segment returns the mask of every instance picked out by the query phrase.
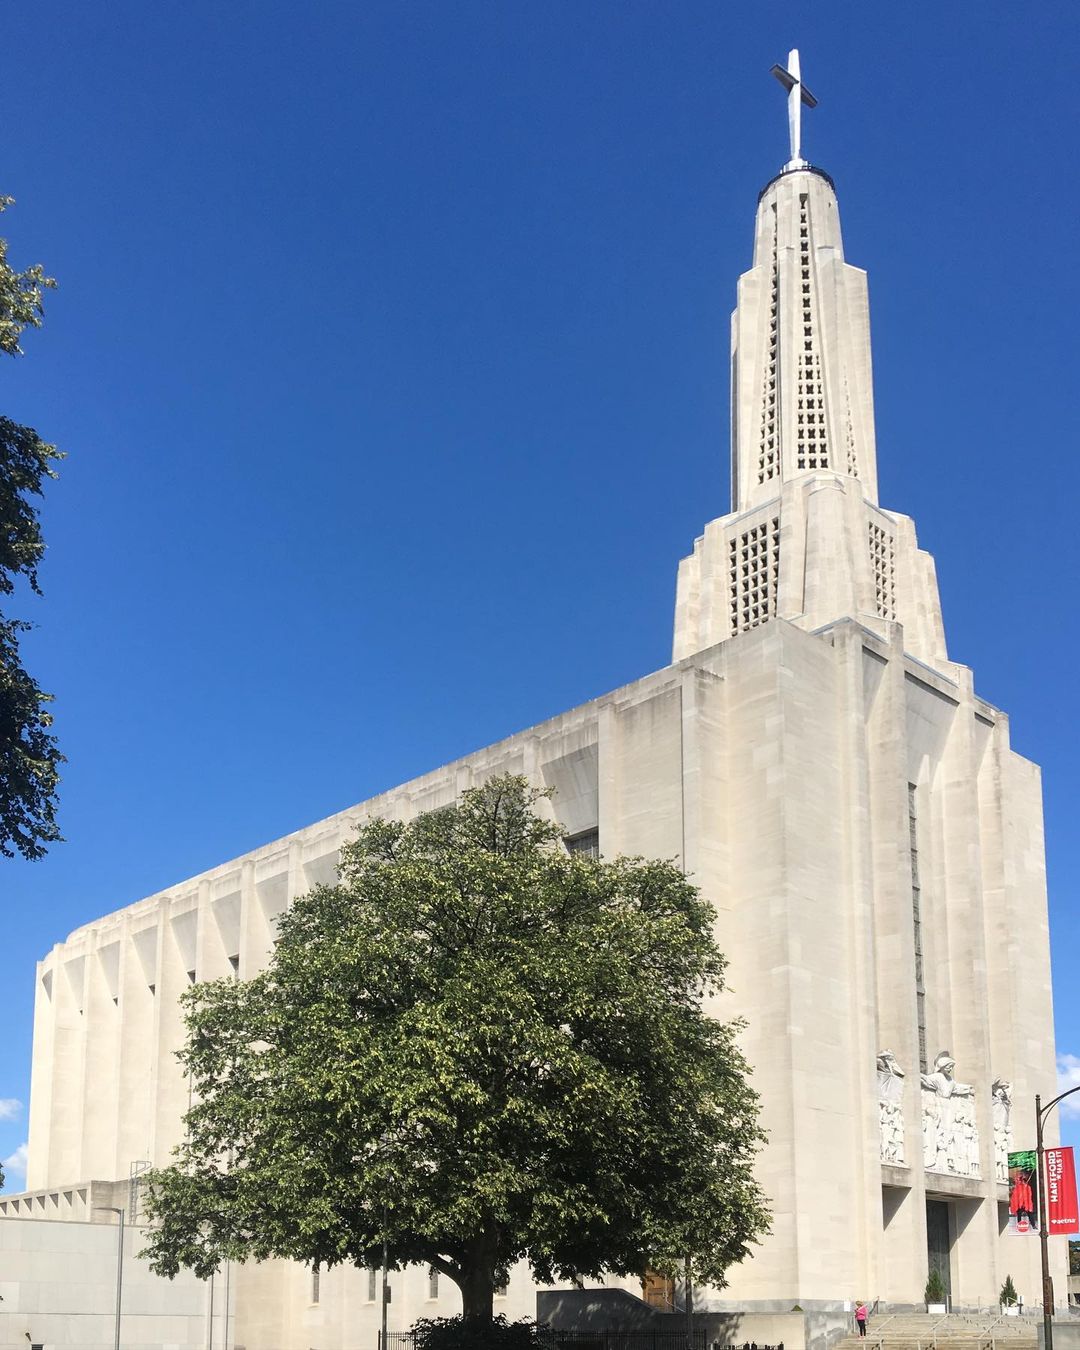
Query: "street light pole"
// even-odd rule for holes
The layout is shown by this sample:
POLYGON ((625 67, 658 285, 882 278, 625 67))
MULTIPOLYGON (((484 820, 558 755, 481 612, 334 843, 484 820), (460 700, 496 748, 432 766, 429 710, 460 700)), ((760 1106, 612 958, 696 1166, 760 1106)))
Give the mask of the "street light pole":
MULTIPOLYGON (((388 1297, 389 1293, 388 1280, 388 1201, 384 1197, 382 1205, 382 1255, 381 1278, 381 1312, 379 1338, 379 1350, 388 1350, 388 1297)), ((389 1146, 393 1141, 393 1135, 388 1131, 382 1134, 376 1143, 365 1143, 363 1151, 353 1156, 352 1163, 367 1164, 373 1159, 385 1158, 389 1146)), ((385 1181, 382 1188, 385 1194, 385 1181)))
POLYGON ((215 1272, 211 1272, 209 1279, 209 1306, 207 1350, 213 1350, 214 1310, 214 1289, 215 1272))
POLYGON ((231 1261, 226 1260, 225 1268, 223 1324, 223 1350, 228 1350, 229 1344, 229 1328, 231 1281, 231 1261))
POLYGON ((387 1298, 388 1290, 388 1266, 387 1207, 384 1202, 383 1209, 382 1273, 381 1284, 381 1329, 380 1350, 388 1350, 388 1302, 387 1298))
POLYGON ((684 1261, 684 1301, 686 1350, 693 1350, 693 1291, 690 1259, 688 1255, 684 1261))
POLYGON ((1063 1099, 1080 1090, 1080 1085, 1060 1094, 1043 1107, 1039 1093, 1035 1097, 1036 1119, 1037 1187, 1043 1304, 1044 1350, 1053 1350, 1053 1312, 1054 1300, 1052 1280, 1049 1271, 1047 1189, 1045 1181, 1044 1162, 1043 1124, 1050 1111, 1063 1099))
POLYGON ((1040 1094, 1035 1095, 1036 1118, 1037 1188, 1039 1225, 1044 1335, 1044 1350, 1052 1350, 1053 1344, 1052 1309, 1053 1303, 1052 1283, 1049 1270, 1048 1235, 1044 1177, 1043 1112, 1040 1094))
POLYGON ((114 1350, 120 1350, 121 1307, 122 1301, 123 1242, 124 1238, 125 1212, 123 1208, 107 1206, 94 1206, 95 1210, 114 1213, 118 1215, 117 1273, 116 1282, 116 1295, 114 1341, 114 1350))

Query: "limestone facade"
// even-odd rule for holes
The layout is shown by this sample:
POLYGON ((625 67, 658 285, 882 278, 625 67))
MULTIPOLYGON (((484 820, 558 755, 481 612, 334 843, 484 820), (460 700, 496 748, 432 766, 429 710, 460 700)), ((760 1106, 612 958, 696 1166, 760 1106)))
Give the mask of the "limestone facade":
MULTIPOLYGON (((83 1350, 110 1350, 114 1346, 118 1242, 116 1228, 110 1224, 75 1220, 51 1222, 44 1216, 0 1220, 0 1347, 76 1346, 83 1350)), ((121 1341, 126 1350, 203 1350, 212 1331, 219 1345, 225 1335, 225 1292, 218 1287, 215 1304, 211 1304, 208 1284, 183 1271, 174 1282, 155 1276, 137 1254, 141 1239, 138 1231, 127 1230, 123 1238, 121 1341)))
MULTIPOLYGON (((333 879, 341 841, 370 816, 404 819, 452 800, 464 787, 509 770, 557 790, 552 808, 574 845, 679 860, 715 906, 731 986, 711 1010, 747 1021, 743 1037, 770 1137, 757 1171, 773 1208, 772 1232, 723 1290, 698 1293, 713 1308, 834 1310, 855 1297, 919 1305, 929 1264, 942 1262, 955 1306, 992 1306, 1008 1272, 1030 1306, 1039 1300, 1038 1243, 1003 1236, 1007 1197, 997 1157, 1010 1127, 1022 1147, 1033 1094, 1053 1095, 1055 1068, 1039 769, 1011 750, 1008 717, 975 694, 970 670, 948 660, 932 559, 918 548, 911 520, 877 505, 866 276, 845 262, 835 192, 828 177, 800 163, 767 186, 758 205, 753 268, 741 279, 733 324, 732 513, 710 523, 679 571, 672 666, 76 930, 38 968, 28 1184, 37 1191, 91 1177, 122 1180, 141 1162, 164 1163, 179 1138, 190 1092, 173 1055, 183 1034, 177 998, 194 980, 250 976, 268 960, 277 915, 315 883, 333 879), (1003 1117, 1002 1082, 1020 1115, 1003 1117)), ((369 1272, 313 1272, 280 1265, 237 1271, 236 1343, 250 1347, 331 1348, 373 1342, 378 1303, 369 1272)), ((453 1289, 418 1270, 392 1275, 391 1327, 458 1306, 453 1289)), ((512 1316, 534 1311, 535 1287, 518 1269, 501 1304, 512 1316)), ((1065 1299, 1064 1254, 1054 1252, 1057 1285, 1065 1299)))

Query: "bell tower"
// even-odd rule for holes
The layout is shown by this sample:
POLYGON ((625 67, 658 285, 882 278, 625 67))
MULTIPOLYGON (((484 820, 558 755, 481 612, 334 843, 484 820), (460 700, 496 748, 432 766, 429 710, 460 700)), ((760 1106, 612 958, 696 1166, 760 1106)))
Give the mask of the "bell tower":
POLYGON ((809 471, 828 470, 861 480, 864 497, 877 501, 867 275, 844 260, 838 205, 832 180, 821 170, 804 164, 786 167, 761 193, 757 212, 753 266, 739 281, 737 306, 732 321, 732 505, 739 512, 773 496, 781 484, 809 471))
POLYGON ((791 51, 787 67, 772 71, 788 91, 790 159, 758 196, 752 267, 740 277, 731 325, 731 514, 711 521, 679 568, 674 649, 675 661, 778 617, 812 630, 847 616, 875 628, 901 622, 907 650, 928 664, 947 660, 933 559, 918 547, 911 519, 878 507, 867 274, 846 262, 836 190, 830 176, 801 157, 801 110, 817 102, 801 82, 798 51, 791 51))

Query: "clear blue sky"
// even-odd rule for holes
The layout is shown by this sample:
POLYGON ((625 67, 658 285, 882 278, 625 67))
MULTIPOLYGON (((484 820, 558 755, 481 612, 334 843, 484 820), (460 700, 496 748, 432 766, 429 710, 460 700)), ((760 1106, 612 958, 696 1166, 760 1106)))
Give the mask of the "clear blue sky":
MULTIPOLYGON (((805 151, 838 182, 848 258, 870 272, 882 504, 911 514, 938 563, 951 655, 974 667, 979 692, 1011 713, 1014 746, 1044 766, 1060 1051, 1080 1057, 1080 982, 1075 978, 1078 766, 1076 718, 1078 183, 1075 162, 1076 4, 721 4, 714 0, 348 0, 190 0, 184 4, 40 0, 4 6, 9 75, 0 142, 0 188, 19 200, 3 222, 17 265, 42 259, 62 282, 24 361, 0 366, 0 409, 59 442, 70 455, 46 502, 45 599, 18 605, 39 624, 25 656, 56 699, 57 728, 68 759, 61 816, 68 842, 40 864, 0 862, 5 944, 0 1100, 27 1101, 35 960, 80 924, 667 663, 676 565, 706 520, 727 510, 727 344, 736 277, 749 264, 756 193, 787 157, 783 95, 767 71, 796 44, 820 106, 805 118, 805 151)), ((25 1139, 26 1111, 0 1107, 0 1158, 25 1139)))

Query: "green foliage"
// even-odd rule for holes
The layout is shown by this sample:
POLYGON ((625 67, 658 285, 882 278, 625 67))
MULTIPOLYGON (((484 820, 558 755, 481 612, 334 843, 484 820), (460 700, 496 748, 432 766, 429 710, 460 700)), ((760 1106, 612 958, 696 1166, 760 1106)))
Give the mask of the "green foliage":
MULTIPOLYGON (((47 845, 61 838, 55 819, 56 791, 62 759, 51 731, 50 696, 42 691, 22 665, 18 636, 30 626, 0 613, 0 855, 12 857, 17 851, 29 860, 43 856, 47 845)), ((45 479, 55 477, 54 462, 63 457, 33 430, 0 416, 0 595, 11 595, 20 577, 39 595, 37 569, 45 550, 35 498, 41 496, 45 479)), ((0 352, 20 355, 19 337, 26 326, 41 326, 43 290, 56 284, 37 266, 17 274, 7 261, 7 243, 0 238, 0 352)), ((0 213, 12 202, 10 198, 0 197, 0 213)))
MULTIPOLYGON (((47 276, 39 263, 21 272, 14 271, 7 260, 7 241, 0 238, 0 352, 13 356, 23 354, 18 340, 26 327, 41 327, 44 311, 43 305, 44 291, 56 287, 55 279, 47 276)), ((14 198, 0 195, 0 214, 14 203, 14 198)))
POLYGON ((721 990, 725 962, 713 938, 714 912, 673 864, 632 859, 602 861, 569 854, 526 781, 511 776, 465 792, 459 803, 404 825, 375 819, 342 852, 339 885, 319 887, 283 915, 269 967, 248 982, 217 981, 185 994, 188 1041, 180 1059, 191 1076, 195 1102, 174 1165, 150 1175, 150 1260, 163 1275, 188 1266, 204 1277, 226 1259, 292 1258, 305 1263, 378 1265, 385 1231, 392 1266, 424 1262, 459 1283, 465 1314, 491 1319, 493 1287, 524 1257, 541 1283, 601 1273, 677 1272, 689 1253, 694 1280, 716 1284, 765 1229, 768 1217, 750 1168, 763 1136, 733 1026, 705 1016, 701 999, 721 990))
POLYGON ((56 801, 55 792, 62 760, 50 729, 52 718, 46 707, 52 697, 42 692, 22 665, 17 635, 29 625, 0 617, 0 854, 11 858, 16 850, 29 860, 44 856, 47 844, 61 839, 55 817, 56 801))
POLYGON ((1069 1259, 1069 1273, 1072 1275, 1080 1275, 1080 1240, 1070 1240, 1068 1245, 1069 1259))
POLYGON ((12 594, 17 577, 24 577, 35 593, 39 594, 37 567, 45 551, 37 509, 29 498, 41 496, 44 479, 57 477, 52 462, 62 458, 54 446, 45 443, 34 430, 0 416, 0 593, 12 594))
POLYGON ((1017 1302, 1018 1298, 1016 1289, 1012 1280, 1011 1274, 1007 1274, 1005 1281, 1001 1289, 999 1297, 999 1301, 1001 1305, 1009 1307, 1014 1306, 1017 1302))
POLYGON ((946 1292, 943 1280, 939 1271, 935 1268, 930 1270, 924 1291, 924 1301, 929 1304, 940 1304, 946 1302, 946 1292))
POLYGON ((414 1324, 415 1350, 535 1350, 549 1346, 550 1341, 536 1324, 525 1320, 510 1323, 501 1315, 490 1320, 460 1317, 435 1319, 420 1319, 414 1324))

